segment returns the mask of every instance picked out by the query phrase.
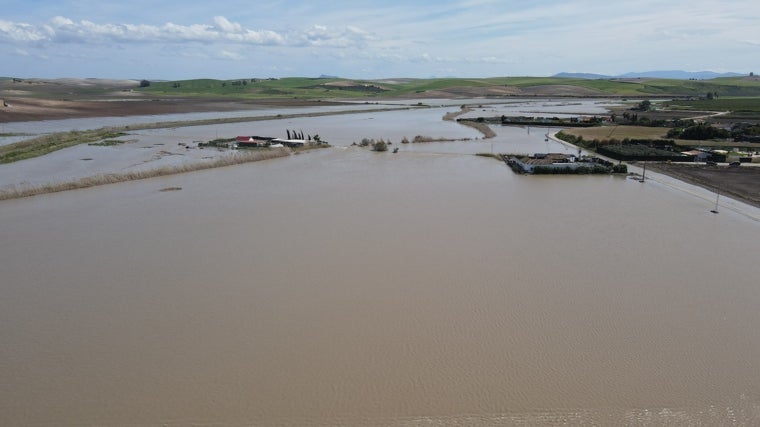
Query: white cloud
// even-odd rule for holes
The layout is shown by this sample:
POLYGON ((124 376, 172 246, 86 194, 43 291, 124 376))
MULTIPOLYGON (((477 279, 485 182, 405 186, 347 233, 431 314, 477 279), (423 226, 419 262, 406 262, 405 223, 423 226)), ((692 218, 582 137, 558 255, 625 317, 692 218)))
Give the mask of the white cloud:
POLYGON ((190 42, 213 43, 217 42, 239 44, 295 46, 305 46, 338 48, 361 47, 374 38, 370 33, 355 26, 349 26, 338 28, 316 25, 283 33, 271 30, 255 30, 246 28, 239 23, 230 21, 225 16, 217 16, 213 18, 214 25, 201 24, 181 25, 170 22, 160 25, 99 23, 86 20, 76 21, 57 15, 46 24, 36 27, 29 24, 0 20, 0 38, 19 43, 69 43, 92 44, 113 42, 134 43, 177 43, 190 42))
POLYGON ((114 72, 123 72, 133 63, 145 63, 133 58, 149 58, 168 79, 171 66, 184 72, 211 75, 247 72, 254 66, 241 59, 255 57, 258 70, 266 64, 278 64, 278 74, 309 75, 317 66, 321 73, 362 77, 370 73, 413 77, 458 70, 460 76, 547 75, 568 69, 613 74, 634 70, 679 68, 710 69, 725 64, 737 64, 747 70, 759 67, 754 52, 760 44, 760 11, 755 0, 733 0, 730 5, 714 0, 694 0, 669 3, 656 0, 640 0, 635 5, 605 0, 554 1, 440 0, 432 6, 429 1, 339 2, 324 0, 286 3, 273 0, 260 0, 253 8, 226 1, 191 8, 179 7, 171 0, 157 4, 155 9, 113 5, 95 10, 92 0, 84 0, 73 7, 71 0, 62 0, 51 18, 34 18, 45 11, 22 3, 0 19, 0 55, 5 54, 7 66, 25 72, 36 56, 47 55, 52 60, 34 64, 41 70, 58 70, 59 66, 85 69, 94 61, 113 63, 113 51, 118 48, 125 61, 114 72), (9 56, 22 56, 30 61, 14 63, 9 56), (160 20, 171 15, 173 22, 160 20))
POLYGON ((296 45, 319 47, 344 48, 353 47, 360 47, 366 45, 368 41, 372 40, 372 36, 368 33, 354 26, 350 26, 343 28, 333 28, 322 25, 314 25, 303 30, 293 32, 290 40, 296 45))
POLYGON ((213 18, 219 29, 223 32, 232 33, 241 33, 244 31, 242 27, 239 23, 235 23, 231 22, 222 16, 217 16, 213 18))
POLYGON ((46 32, 26 23, 17 23, 4 20, 0 20, 0 39, 4 39, 17 42, 36 42, 44 40, 47 38, 46 32))
POLYGON ((242 60, 245 58, 240 54, 238 53, 225 50, 223 50, 219 53, 221 58, 226 59, 237 61, 242 60))

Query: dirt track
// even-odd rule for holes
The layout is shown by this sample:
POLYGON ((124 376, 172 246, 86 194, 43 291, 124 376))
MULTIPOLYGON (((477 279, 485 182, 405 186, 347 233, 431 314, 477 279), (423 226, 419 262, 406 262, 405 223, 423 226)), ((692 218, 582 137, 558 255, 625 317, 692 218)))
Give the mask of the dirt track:
POLYGON ((723 166, 708 166, 701 164, 690 165, 683 164, 648 163, 647 167, 655 171, 675 178, 737 199, 754 206, 760 207, 760 167, 748 166, 733 167, 723 166))

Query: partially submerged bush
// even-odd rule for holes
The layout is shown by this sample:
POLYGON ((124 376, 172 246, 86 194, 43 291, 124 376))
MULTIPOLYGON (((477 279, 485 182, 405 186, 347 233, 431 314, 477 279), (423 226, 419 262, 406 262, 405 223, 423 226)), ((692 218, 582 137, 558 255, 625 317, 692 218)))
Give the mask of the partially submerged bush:
POLYGON ((389 150, 385 141, 381 139, 381 140, 372 144, 372 149, 373 151, 382 152, 389 150))

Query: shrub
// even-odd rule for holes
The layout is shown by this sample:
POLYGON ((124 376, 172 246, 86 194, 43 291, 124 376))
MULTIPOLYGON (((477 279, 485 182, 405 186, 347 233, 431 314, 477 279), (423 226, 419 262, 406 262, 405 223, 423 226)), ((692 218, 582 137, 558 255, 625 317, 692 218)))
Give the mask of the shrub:
POLYGON ((719 138, 729 138, 729 133, 727 130, 719 128, 706 124, 701 123, 696 125, 687 127, 682 130, 673 129, 668 132, 668 137, 676 137, 681 139, 696 140, 705 140, 719 138))
POLYGON ((381 140, 373 144, 372 145, 372 149, 373 151, 382 152, 389 150, 388 149, 386 142, 381 139, 381 140))

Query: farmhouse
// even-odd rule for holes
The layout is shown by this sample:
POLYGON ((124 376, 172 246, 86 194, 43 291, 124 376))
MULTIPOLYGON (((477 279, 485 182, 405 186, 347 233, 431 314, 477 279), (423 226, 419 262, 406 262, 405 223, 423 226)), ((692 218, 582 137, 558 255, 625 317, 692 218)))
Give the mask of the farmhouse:
POLYGON ((565 174, 592 173, 596 174, 614 172, 624 173, 628 168, 615 166, 612 162, 599 158, 586 156, 579 158, 572 154, 552 153, 544 154, 538 153, 530 156, 501 155, 502 159, 516 172, 534 174, 565 174))
POLYGON ((301 147, 305 145, 306 144, 306 140, 302 139, 286 139, 274 138, 276 139, 272 139, 272 143, 275 144, 282 144, 283 146, 292 147, 301 147))
POLYGON ((537 153, 530 157, 522 157, 513 156, 508 159, 510 163, 520 168, 525 173, 533 173, 535 167, 564 168, 574 169, 578 167, 575 156, 558 153, 537 153))
POLYGON ((685 151, 680 153, 691 157, 695 161, 700 162, 704 162, 711 159, 712 155, 709 151, 701 150, 691 150, 689 151, 685 151))
POLYGON ((270 137, 252 136, 236 136, 236 142, 238 147, 265 147, 269 146, 274 138, 270 137))

